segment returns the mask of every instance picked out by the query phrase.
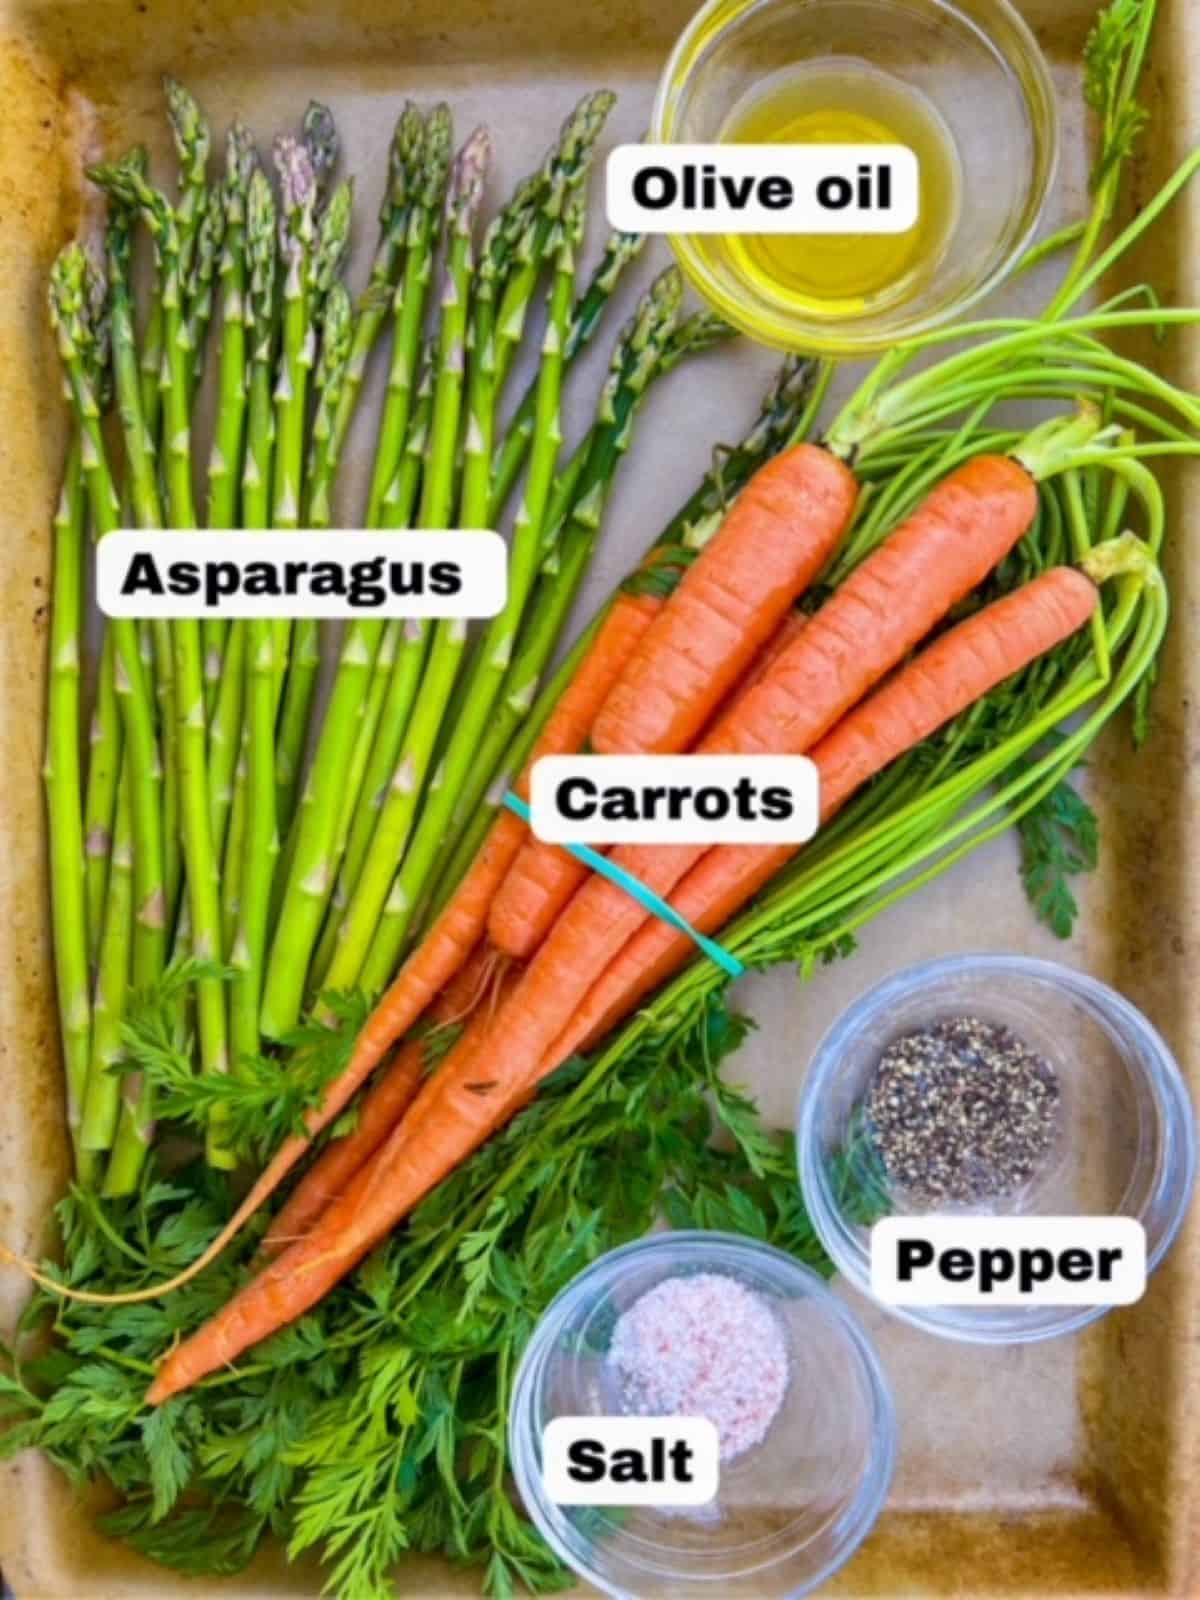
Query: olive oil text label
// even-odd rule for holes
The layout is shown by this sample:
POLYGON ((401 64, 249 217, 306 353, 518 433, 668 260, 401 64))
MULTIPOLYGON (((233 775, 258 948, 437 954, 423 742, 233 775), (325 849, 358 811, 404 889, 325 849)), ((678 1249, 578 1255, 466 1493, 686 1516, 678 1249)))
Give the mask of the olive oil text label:
POLYGON ((914 151, 901 144, 623 144, 610 153, 606 170, 608 219, 613 228, 650 233, 713 234, 824 234, 903 233, 915 227, 919 216, 919 161, 914 151))

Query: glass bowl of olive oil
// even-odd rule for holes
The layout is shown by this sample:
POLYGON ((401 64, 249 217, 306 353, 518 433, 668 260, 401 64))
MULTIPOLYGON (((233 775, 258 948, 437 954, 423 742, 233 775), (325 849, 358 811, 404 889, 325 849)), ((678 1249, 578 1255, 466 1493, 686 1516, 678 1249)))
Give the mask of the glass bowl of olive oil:
POLYGON ((842 355, 866 354, 946 323, 998 284, 1019 260, 1036 227, 1057 161, 1057 105, 1048 69, 1029 28, 1005 0, 709 0, 678 39, 660 83, 649 137, 653 142, 694 144, 901 145, 914 152, 919 168, 916 223, 904 232, 673 234, 670 240, 691 282, 727 319, 757 340, 779 348, 842 355))

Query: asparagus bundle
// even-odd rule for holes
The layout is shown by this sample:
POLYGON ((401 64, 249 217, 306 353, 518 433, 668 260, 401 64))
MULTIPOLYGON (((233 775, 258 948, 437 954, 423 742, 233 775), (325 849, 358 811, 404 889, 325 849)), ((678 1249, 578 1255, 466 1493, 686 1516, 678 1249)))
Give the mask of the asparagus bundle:
POLYGON ((50 299, 76 424, 56 524, 55 604, 46 770, 60 1012, 78 1176, 117 1197, 137 1189, 156 1127, 153 1087, 130 1069, 127 1016, 148 994, 163 999, 160 1048, 213 1088, 207 1160, 228 1167, 243 1153, 219 1082, 265 1072, 324 992, 384 985, 435 896, 453 884, 452 846, 498 771, 571 612, 640 403, 652 382, 729 332, 709 316, 680 319, 678 274, 661 275, 616 341, 589 432, 565 454, 559 415, 571 364, 594 337, 642 239, 615 232, 586 277, 578 272, 589 172, 613 96, 589 94, 568 118, 546 157, 486 226, 482 219, 490 136, 477 129, 454 158, 449 108, 402 105, 394 128, 366 288, 353 300, 342 279, 353 224, 354 182, 338 177, 339 141, 333 115, 316 101, 273 145, 272 173, 243 124, 228 129, 219 173, 209 173, 213 136, 200 107, 182 85, 168 80, 165 94, 179 177, 169 193, 140 148, 89 172, 110 200, 104 271, 74 244, 55 263, 50 299), (497 526, 515 490, 509 601, 474 642, 461 622, 354 621, 343 629, 325 711, 316 708, 323 639, 315 621, 111 621, 100 649, 86 762, 80 756, 83 541, 89 520, 98 539, 125 522, 146 529, 331 527, 340 469, 375 352, 389 368, 363 519, 369 527, 497 526), (137 304, 132 265, 140 231, 152 242, 156 269, 145 304, 137 304), (539 352, 537 377, 511 407, 505 389, 523 344, 539 352), (195 430, 199 377, 208 368, 216 401, 211 430, 195 430), (110 388, 119 426, 100 427, 110 388))

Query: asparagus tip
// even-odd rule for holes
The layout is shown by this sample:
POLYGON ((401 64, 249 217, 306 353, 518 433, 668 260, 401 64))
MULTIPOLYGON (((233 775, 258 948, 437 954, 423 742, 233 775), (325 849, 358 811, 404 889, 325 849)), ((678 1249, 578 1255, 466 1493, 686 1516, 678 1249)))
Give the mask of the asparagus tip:
POLYGON ((446 207, 448 219, 456 216, 469 221, 481 199, 484 179, 492 158, 494 144, 487 126, 481 125, 474 129, 462 146, 455 160, 452 178, 447 192, 446 207))
POLYGON ((288 134, 276 135, 273 147, 273 159, 279 174, 284 213, 290 216, 304 213, 312 207, 316 190, 316 178, 310 153, 302 141, 288 134))
POLYGON ((309 154, 319 192, 325 189, 336 165, 340 149, 340 139, 332 113, 328 106, 314 99, 309 102, 302 119, 301 139, 309 154))
POLYGON ((250 129, 239 118, 235 118, 228 131, 226 141, 226 178, 228 183, 243 189, 247 187, 258 159, 256 142, 250 129))

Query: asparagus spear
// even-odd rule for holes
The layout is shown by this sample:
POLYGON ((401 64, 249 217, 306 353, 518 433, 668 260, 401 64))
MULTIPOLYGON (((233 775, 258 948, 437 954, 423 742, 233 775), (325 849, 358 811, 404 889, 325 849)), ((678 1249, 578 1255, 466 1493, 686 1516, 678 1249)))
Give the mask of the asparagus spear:
MULTIPOLYGON (((89 972, 94 972, 98 958, 115 821, 116 801, 124 737, 121 711, 116 692, 116 654, 112 630, 104 627, 88 739, 86 783, 83 802, 86 945, 89 972)), ((107 411, 113 396, 105 282, 99 274, 88 275, 92 301, 83 311, 89 334, 81 349, 100 412, 107 411)), ((82 472, 83 435, 76 422, 74 433, 81 452, 80 489, 85 520, 89 513, 89 493, 82 472)), ((64 391, 69 405, 74 405, 70 383, 64 379, 64 391)))
POLYGON ((121 1109, 122 1084, 115 1071, 123 1055, 122 1032, 126 997, 129 991, 132 932, 132 847, 130 801, 130 771, 126 764, 119 783, 109 888, 106 902, 94 998, 91 1056, 87 1076, 80 1139, 81 1148, 94 1157, 112 1146, 121 1109))
POLYGON ((581 186, 590 168, 596 143, 616 97, 606 89, 586 95, 565 121, 558 143, 547 156, 543 171, 545 188, 542 203, 542 213, 517 266, 506 283, 496 319, 496 351, 495 360, 497 393, 502 392, 512 361, 523 334, 525 318, 544 261, 552 254, 552 243, 570 193, 581 186))
POLYGON ((208 526, 216 530, 236 527, 248 393, 247 352, 247 315, 246 218, 249 187, 257 159, 251 134, 244 125, 236 121, 227 136, 223 198, 226 229, 219 270, 222 283, 222 323, 217 410, 208 465, 208 526))
MULTIPOLYGON (((456 800, 470 766, 509 661, 535 577, 561 440, 560 407, 565 345, 574 293, 574 264, 583 224, 582 196, 577 189, 571 193, 560 230, 560 240, 538 380, 534 441, 522 504, 514 525, 506 605, 486 629, 478 657, 482 670, 475 676, 466 702, 456 718, 450 744, 432 784, 412 846, 400 866, 361 969, 362 981, 370 994, 386 983, 415 915, 456 800)), ((490 434, 479 443, 483 467, 474 486, 473 512, 486 510, 492 450, 490 434)))
MULTIPOLYGON (((347 292, 340 283, 335 283, 325 299, 323 336, 314 377, 314 387, 317 398, 312 428, 314 458, 329 435, 346 380, 353 328, 353 313, 347 292)), ((297 767, 307 734, 316 671, 319 664, 319 632, 315 619, 297 619, 293 629, 293 671, 284 705, 280 741, 290 740, 297 753, 293 764, 297 767), (301 670, 300 662, 310 664, 301 670)), ((341 656, 351 677, 358 677, 364 648, 371 658, 377 645, 380 623, 359 623, 345 630, 341 656)), ((278 887, 279 896, 290 878, 300 836, 311 805, 311 776, 298 809, 293 812, 282 862, 282 880, 278 887)), ((341 667, 326 719, 356 717, 356 706, 345 699, 345 689, 339 694, 341 667)))
MULTIPOLYGON (((153 303, 158 315, 159 350, 152 382, 137 353, 133 316, 131 228, 134 214, 126 198, 117 193, 111 200, 106 246, 109 275, 109 300, 114 369, 128 472, 125 487, 126 517, 142 528, 161 528, 163 522, 155 442, 161 415, 161 305, 156 292, 153 303), (152 408, 153 423, 147 413, 147 404, 152 408)), ((178 809, 177 776, 175 757, 175 700, 171 634, 168 622, 160 618, 142 627, 143 657, 157 703, 163 755, 162 801, 163 811, 163 871, 166 927, 172 924, 181 876, 181 857, 177 830, 178 809), (147 631, 152 641, 152 654, 147 658, 144 646, 147 631)), ((108 685, 102 680, 112 661, 102 660, 97 709, 102 727, 108 685)), ((136 146, 124 159, 144 176, 148 162, 144 149, 136 146)), ((105 187, 107 167, 93 170, 93 178, 105 187)), ((95 934, 99 933, 101 909, 97 905, 95 934)), ((94 839, 103 840, 105 832, 98 828, 94 839)), ((115 785, 117 769, 114 763, 111 777, 115 785)))
MULTIPOLYGON (((126 618, 110 621, 114 651, 114 688, 121 715, 130 768, 131 808, 135 840, 134 875, 135 922, 133 948, 134 982, 140 984, 152 982, 162 968, 165 944, 161 792, 161 771, 155 731, 153 702, 146 681, 136 625, 126 618)), ((50 307, 81 436, 81 464, 96 537, 101 539, 119 525, 119 504, 99 423, 100 412, 94 379, 88 373, 85 352, 90 336, 84 319, 95 273, 79 245, 67 245, 51 267, 50 307)))
POLYGON ((191 272, 195 246, 208 201, 207 167, 211 146, 211 136, 207 122, 196 100, 178 80, 168 76, 163 79, 167 113, 175 145, 180 172, 179 193, 175 209, 178 235, 180 281, 186 282, 191 272))
POLYGON ((201 381, 208 338, 215 302, 215 288, 220 272, 226 228, 226 195, 222 186, 216 186, 208 191, 200 227, 197 232, 190 274, 181 278, 182 296, 187 333, 188 359, 185 370, 188 382, 189 401, 193 399, 201 381))
MULTIPOLYGON (((92 1047, 81 1139, 92 1157, 112 1146, 120 1115, 123 1124, 137 1119, 142 1086, 134 1077, 119 1083, 114 1070, 122 1055, 121 1032, 130 978, 132 907, 130 812, 131 775, 127 758, 120 770, 117 820, 98 958, 92 1047)), ((163 520, 153 436, 142 412, 143 390, 135 341, 130 273, 132 214, 124 180, 112 170, 93 174, 115 188, 106 240, 109 275, 109 310, 113 373, 128 473, 128 493, 139 527, 160 529, 163 520)), ((143 654, 146 670, 158 681, 162 719, 161 734, 169 764, 176 748, 174 724, 168 720, 175 708, 171 629, 161 619, 150 626, 153 662, 143 654), (160 675, 156 665, 164 663, 168 671, 160 675)), ((178 881, 180 860, 164 786, 163 870, 169 900, 178 881)), ((145 176, 145 152, 136 148, 125 160, 131 170, 145 176)), ((144 1147, 143 1138, 133 1140, 138 1149, 144 1147)), ((133 1127, 125 1129, 126 1141, 133 1135, 133 1127)))
POLYGON ((240 843, 242 889, 229 961, 233 974, 230 997, 230 1026, 234 1071, 242 1060, 257 1053, 259 1041, 259 1009, 271 887, 279 845, 275 818, 274 743, 276 700, 275 635, 268 621, 253 620, 248 623, 246 662, 247 667, 245 766, 246 800, 245 819, 240 843))
POLYGON ((324 437, 316 443, 310 472, 309 521, 313 527, 328 527, 332 513, 332 490, 345 441, 358 402, 368 360, 377 341, 396 291, 413 197, 421 181, 424 152, 424 125, 415 104, 407 101, 397 121, 389 152, 388 179, 379 215, 379 238, 367 286, 355 307, 351 348, 340 393, 324 437))
MULTIPOLYGON (((343 712, 347 725, 337 728, 335 709, 331 706, 320 751, 312 766, 308 849, 299 846, 280 917, 280 932, 271 948, 260 1024, 267 1035, 275 1038, 295 1025, 303 998, 307 969, 337 867, 330 857, 338 820, 343 768, 353 749, 354 726, 343 712)), ((470 137, 457 159, 448 197, 448 249, 431 423, 419 521, 425 528, 445 527, 449 518, 461 402, 465 334, 472 280, 471 235, 491 151, 489 135, 481 128, 470 137)), ((347 689, 360 705, 379 643, 379 625, 351 628, 349 635, 361 658, 361 668, 347 689)), ((395 797, 395 787, 383 812, 371 854, 390 848, 393 833, 402 839, 413 809, 395 797)), ((413 769, 412 804, 416 800, 436 722, 428 728, 423 720, 411 748, 402 753, 401 764, 413 769)), ((424 703, 435 717, 442 678, 423 678, 424 703)), ((430 663, 445 676, 452 674, 449 645, 440 657, 435 648, 430 663)), ((424 655, 426 630, 423 626, 409 654, 424 655)), ((414 718, 405 737, 407 747, 418 719, 414 718)), ((336 958, 329 979, 337 985, 336 958)))
MULTIPOLYGON (((312 967, 312 988, 321 987, 333 958, 341 917, 356 886, 397 761, 420 684, 423 655, 418 647, 424 637, 418 620, 390 620, 385 629, 352 762, 352 813, 339 821, 341 866, 321 942, 312 967)), ((404 457, 384 504, 388 525, 407 526, 417 503, 425 445, 432 415, 433 397, 432 356, 424 361, 404 457)))
POLYGON ((115 654, 113 630, 105 627, 97 671, 95 700, 88 732, 87 778, 84 799, 84 830, 87 957, 90 970, 96 963, 106 895, 123 736, 122 723, 115 685, 115 654))
MULTIPOLYGON (((247 342, 248 320, 245 228, 248 187, 257 155, 249 131, 236 122, 227 139, 224 203, 227 225, 221 264, 223 313, 217 409, 208 467, 209 498, 207 519, 210 529, 236 528, 248 397, 247 342)), ((208 772, 211 828, 215 851, 221 856, 231 804, 241 733, 246 629, 239 621, 226 628, 220 618, 206 618, 202 625, 206 703, 210 712, 208 772)))
POLYGON ((247 310, 250 330, 249 387, 245 454, 241 473, 242 523, 248 530, 269 528, 275 435, 275 417, 272 386, 279 329, 277 268, 278 262, 277 219, 274 195, 265 172, 256 164, 247 185, 246 252, 248 279, 247 310))
MULTIPOLYGON (((264 172, 256 166, 249 182, 246 231, 248 286, 247 310, 250 332, 249 398, 242 482, 242 525, 247 529, 264 529, 270 525, 270 490, 274 437, 274 407, 272 391, 278 325, 276 212, 273 194, 264 172)), ((246 844, 246 791, 249 763, 246 743, 248 724, 244 718, 234 778, 234 792, 226 834, 222 878, 222 932, 224 949, 231 947, 238 918, 246 844)), ((282 689, 282 668, 278 653, 286 639, 286 624, 269 623, 275 637, 270 657, 275 671, 275 706, 282 689)), ((274 837, 274 802, 270 809, 270 837, 274 837)), ((274 708, 272 714, 272 773, 274 760, 274 708)), ((249 698, 249 684, 243 687, 243 699, 249 698)), ((252 651, 248 626, 246 651, 252 651)), ((251 870, 261 871, 257 856, 251 870)), ((272 845, 272 866, 278 846, 272 845)), ((242 665, 245 673, 248 657, 244 655, 242 665)))
MULTIPOLYGON (((356 737, 361 709, 383 629, 376 621, 352 621, 345 629, 337 673, 320 737, 293 824, 284 863, 280 937, 273 947, 263 994, 261 1027, 270 1038, 288 1032, 299 1018, 299 1001, 289 1012, 289 993, 301 994, 310 955, 333 884, 335 868, 331 856, 339 806, 356 737), (286 983, 275 953, 283 946, 294 966, 286 983)), ((352 316, 349 298, 339 284, 330 293, 322 361, 322 410, 326 425, 337 404, 337 395, 349 356, 352 316)))
MULTIPOLYGON (((292 628, 291 659, 279 727, 276 765, 277 803, 281 830, 290 824, 294 812, 306 737, 320 662, 320 629, 316 618, 298 618, 292 628)), ((309 259, 308 310, 310 350, 315 349, 318 332, 324 344, 330 342, 325 312, 348 246, 353 196, 353 186, 348 181, 337 185, 319 221, 315 243, 309 259)), ((340 345, 348 339, 348 326, 341 323, 333 335, 340 345)), ((345 357, 339 347, 337 365, 344 371, 345 357)), ((332 370, 327 364, 320 371, 325 376, 332 370)))
MULTIPOLYGON (((565 363, 569 366, 588 344, 600 322, 622 273, 637 256, 645 241, 645 235, 615 231, 609 237, 602 256, 588 284, 576 302, 564 352, 565 363)), ((526 457, 533 435, 537 379, 530 383, 494 456, 489 525, 498 520, 526 457)))
MULTIPOLYGON (((331 492, 342 445, 362 380, 366 360, 394 291, 393 279, 402 256, 407 213, 405 198, 419 179, 425 132, 419 114, 410 102, 401 113, 389 152, 389 185, 380 214, 380 238, 369 286, 354 317, 339 303, 332 339, 327 328, 325 344, 331 358, 323 364, 322 396, 314 422, 309 498, 309 521, 315 526, 328 526, 332 513, 331 492)), ((362 741, 366 684, 377 675, 374 664, 385 629, 382 623, 362 623, 346 631, 339 669, 314 762, 318 783, 322 769, 337 771, 344 763, 346 741, 353 727, 355 750, 362 741)), ((311 776, 299 814, 293 817, 276 896, 279 906, 290 883, 301 834, 307 824, 309 850, 325 830, 326 817, 311 776)), ((327 865, 324 876, 310 879, 307 892, 318 901, 323 915, 345 837, 339 825, 328 855, 320 853, 327 865)), ((344 815, 354 795, 347 795, 342 774, 343 799, 337 816, 344 815)), ((395 634, 390 633, 388 657, 394 661, 395 634)), ((350 755, 360 777, 365 755, 356 763, 350 755)))
MULTIPOLYGON (((184 271, 189 270, 195 230, 199 227, 207 195, 207 165, 211 140, 207 124, 196 102, 187 90, 173 78, 166 77, 163 81, 167 104, 167 112, 180 169, 180 188, 177 211, 184 271)), ((161 412, 161 377, 163 353, 161 304, 156 293, 152 296, 141 344, 142 399, 144 416, 152 437, 157 439, 161 412)))
POLYGON ((327 203, 317 216, 314 245, 310 260, 310 285, 313 326, 319 329, 323 317, 326 298, 339 278, 349 246, 355 188, 353 179, 347 178, 338 183, 331 192, 327 203))
MULTIPOLYGON (((322 339, 315 377, 316 404, 312 422, 310 459, 314 464, 328 444, 347 384, 355 329, 354 313, 348 293, 340 281, 332 286, 325 300, 322 339)), ((316 525, 328 525, 328 502, 326 497, 321 519, 314 520, 310 504, 308 521, 316 525)), ((327 496, 328 485, 323 483, 321 493, 327 496)))
POLYGON ((385 498, 397 475, 406 443, 428 287, 431 279, 436 229, 448 177, 451 134, 450 112, 445 105, 437 105, 426 120, 420 157, 422 175, 406 225, 406 254, 404 272, 393 299, 393 346, 387 388, 378 434, 366 516, 367 527, 396 526, 386 521, 385 498))
POLYGON ((51 907, 57 996, 63 1044, 69 1126, 81 1179, 85 1176, 80 1124, 89 1066, 92 1024, 89 994, 88 924, 80 740, 80 683, 83 628, 83 578, 86 505, 82 473, 80 436, 76 434, 70 445, 54 527, 54 545, 49 652, 48 721, 43 776, 46 791, 51 882, 51 907))
MULTIPOLYGON (((118 194, 111 205, 106 240, 109 293, 109 327, 115 392, 124 445, 131 505, 139 528, 161 529, 163 518, 154 441, 142 412, 142 390, 135 339, 131 285, 130 281, 132 211, 118 194)), ((145 152, 138 149, 125 160, 145 172, 145 152)), ((105 174, 95 170, 93 179, 101 179, 105 174)))
POLYGON ((273 525, 284 529, 298 527, 301 501, 305 426, 309 376, 315 361, 316 334, 311 321, 312 270, 311 263, 314 236, 315 175, 306 149, 294 139, 282 135, 275 141, 274 154, 282 191, 279 254, 284 273, 282 288, 283 312, 282 342, 275 393, 276 410, 275 475, 273 502, 273 525))
MULTIPOLYGON (((283 271, 281 344, 275 392, 275 432, 272 489, 272 520, 277 528, 292 529, 299 527, 309 376, 315 360, 315 332, 311 319, 311 257, 314 238, 315 174, 306 147, 286 134, 275 141, 274 154, 282 191, 279 244, 279 260, 283 271)), ((297 777, 295 766, 298 756, 293 732, 286 741, 278 739, 276 757, 277 804, 280 828, 286 826, 297 777)), ((285 675, 289 669, 291 628, 285 620, 276 624, 276 671, 285 675)))
MULTIPOLYGON (((192 951, 203 960, 216 961, 221 953, 218 861, 211 832, 200 630, 195 619, 177 619, 173 627, 181 827, 192 951)), ((196 526, 191 482, 190 379, 190 346, 182 302, 180 238, 172 208, 132 164, 121 164, 111 172, 110 185, 141 210, 156 244, 163 313, 165 391, 163 405, 168 499, 172 524, 182 530, 196 526)), ((220 980, 205 977, 196 983, 196 1001, 201 1063, 207 1073, 225 1072, 228 1066, 226 1007, 220 980)), ((231 1165, 231 1157, 222 1142, 218 1118, 213 1118, 207 1156, 214 1165, 231 1165)))
MULTIPOLYGON (((225 928, 233 973, 230 996, 230 1028, 234 1066, 259 1048, 258 1017, 270 897, 279 845, 275 806, 275 727, 281 682, 278 629, 269 620, 251 619, 246 624, 245 711, 241 758, 235 785, 234 816, 225 857, 225 928)), ((247 218, 250 318, 252 342, 250 411, 243 488, 243 523, 248 528, 264 528, 269 522, 269 485, 273 424, 271 386, 276 326, 274 202, 265 175, 258 170, 251 179, 247 218)))

